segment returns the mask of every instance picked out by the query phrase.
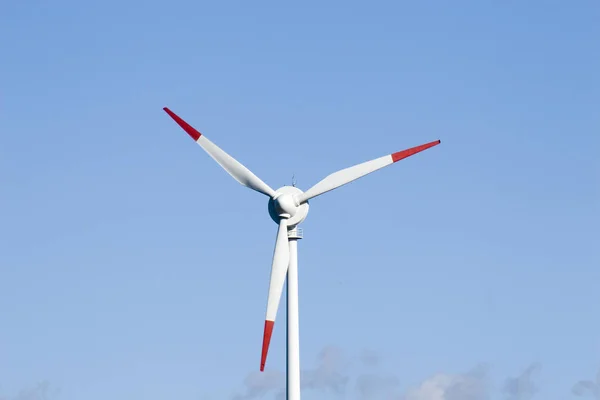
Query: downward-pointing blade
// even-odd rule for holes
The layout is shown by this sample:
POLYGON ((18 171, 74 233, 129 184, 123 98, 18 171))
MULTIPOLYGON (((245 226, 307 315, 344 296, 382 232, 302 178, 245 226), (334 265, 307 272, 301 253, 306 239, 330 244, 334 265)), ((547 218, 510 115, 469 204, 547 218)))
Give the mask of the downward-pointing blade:
POLYGON ((268 351, 274 324, 278 309, 288 268, 289 264, 289 247, 287 229, 287 218, 281 218, 278 229, 273 258, 267 305, 266 317, 263 340, 260 371, 264 371, 268 351))
POLYGON ((238 161, 236 160, 212 142, 168 108, 164 107, 164 111, 183 129, 187 132, 192 139, 200 146, 224 169, 235 179, 243 185, 273 198, 275 194, 274 190, 270 187, 238 161))

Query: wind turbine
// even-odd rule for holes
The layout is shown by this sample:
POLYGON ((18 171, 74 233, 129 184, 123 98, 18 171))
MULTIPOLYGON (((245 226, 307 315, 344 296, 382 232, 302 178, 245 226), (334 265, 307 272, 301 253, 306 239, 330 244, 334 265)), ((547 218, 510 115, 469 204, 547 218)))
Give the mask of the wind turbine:
POLYGON ((234 178, 243 185, 269 197, 268 209, 271 217, 278 225, 276 240, 273 256, 264 330, 260 370, 264 371, 269 346, 284 284, 287 276, 287 400, 300 400, 299 318, 298 307, 298 280, 297 241, 303 237, 302 230, 297 226, 306 218, 309 208, 309 200, 389 165, 439 144, 439 140, 380 157, 330 174, 305 192, 293 186, 283 186, 275 191, 249 170, 165 106, 164 110, 182 128, 188 133, 190 137, 234 178))

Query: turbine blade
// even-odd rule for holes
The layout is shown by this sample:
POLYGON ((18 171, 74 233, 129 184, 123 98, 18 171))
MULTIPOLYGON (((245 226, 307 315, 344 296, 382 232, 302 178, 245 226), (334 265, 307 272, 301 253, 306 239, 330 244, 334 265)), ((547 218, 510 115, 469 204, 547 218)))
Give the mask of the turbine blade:
POLYGON ((185 130, 194 141, 201 147, 226 171, 241 184, 256 191, 271 197, 275 196, 275 191, 255 175, 243 165, 213 143, 198 131, 174 113, 169 108, 165 107, 163 109, 179 126, 185 130))
POLYGON ((289 264, 289 248, 287 222, 287 218, 281 218, 279 224, 273 258, 267 306, 262 348, 261 363, 260 370, 264 371, 268 351, 274 324, 276 317, 281 297, 286 276, 289 264))
POLYGON ((389 165, 439 144, 442 141, 438 140, 391 154, 359 164, 336 172, 331 174, 297 197, 298 204, 301 204, 310 199, 332 190, 389 165))

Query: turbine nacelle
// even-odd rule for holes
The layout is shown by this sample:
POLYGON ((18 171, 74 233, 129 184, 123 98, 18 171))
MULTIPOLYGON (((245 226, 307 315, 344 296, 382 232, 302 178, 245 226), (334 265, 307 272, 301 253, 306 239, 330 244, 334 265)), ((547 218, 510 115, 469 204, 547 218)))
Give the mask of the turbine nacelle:
POLYGON ((304 221, 308 213, 309 207, 308 201, 298 205, 297 197, 304 192, 295 186, 283 186, 275 191, 275 196, 269 199, 268 206, 269 215, 278 225, 281 218, 288 218, 287 225, 290 229, 304 221))

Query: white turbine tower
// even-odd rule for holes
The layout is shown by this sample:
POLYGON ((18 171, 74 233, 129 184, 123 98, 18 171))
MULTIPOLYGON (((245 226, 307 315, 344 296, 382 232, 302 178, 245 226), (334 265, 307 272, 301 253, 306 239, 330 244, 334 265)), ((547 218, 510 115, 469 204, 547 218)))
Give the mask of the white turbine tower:
POLYGON ((302 238, 302 230, 297 226, 306 218, 309 207, 308 200, 346 184, 384 167, 439 144, 439 140, 394 153, 341 170, 328 176, 304 192, 294 186, 283 186, 275 191, 239 162, 225 152, 166 107, 163 109, 224 169, 241 184, 269 197, 268 207, 271 218, 278 224, 278 228, 273 256, 264 330, 260 371, 264 370, 267 355, 280 300, 287 274, 287 400, 300 400, 299 320, 298 305, 297 240, 302 238))

